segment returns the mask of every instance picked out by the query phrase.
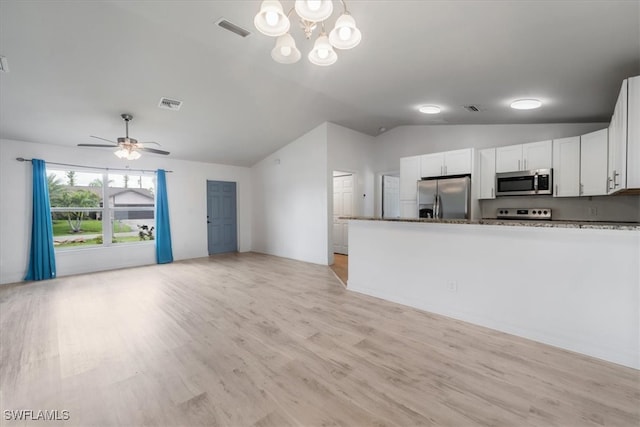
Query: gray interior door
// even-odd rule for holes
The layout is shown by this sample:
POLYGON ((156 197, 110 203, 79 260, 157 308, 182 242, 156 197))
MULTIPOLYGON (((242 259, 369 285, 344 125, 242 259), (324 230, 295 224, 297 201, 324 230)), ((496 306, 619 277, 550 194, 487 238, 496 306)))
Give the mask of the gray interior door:
POLYGON ((236 182, 212 181, 207 181, 207 205, 208 251, 210 255, 214 254, 237 251, 237 223, 236 194, 236 182))

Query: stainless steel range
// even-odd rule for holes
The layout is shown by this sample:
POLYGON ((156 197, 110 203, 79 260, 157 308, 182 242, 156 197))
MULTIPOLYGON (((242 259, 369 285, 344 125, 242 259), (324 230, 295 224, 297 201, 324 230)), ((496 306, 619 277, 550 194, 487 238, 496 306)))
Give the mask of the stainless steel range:
POLYGON ((496 211, 496 218, 501 219, 512 219, 535 220, 552 220, 552 214, 550 208, 498 208, 496 211))

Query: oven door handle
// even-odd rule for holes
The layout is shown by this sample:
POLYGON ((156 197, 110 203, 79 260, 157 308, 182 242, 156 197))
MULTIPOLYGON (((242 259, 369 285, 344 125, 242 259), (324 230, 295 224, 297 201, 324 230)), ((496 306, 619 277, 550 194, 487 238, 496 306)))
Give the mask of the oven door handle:
POLYGON ((534 182, 533 180, 534 188, 534 192, 537 193, 538 193, 538 172, 535 172, 534 177, 534 182))

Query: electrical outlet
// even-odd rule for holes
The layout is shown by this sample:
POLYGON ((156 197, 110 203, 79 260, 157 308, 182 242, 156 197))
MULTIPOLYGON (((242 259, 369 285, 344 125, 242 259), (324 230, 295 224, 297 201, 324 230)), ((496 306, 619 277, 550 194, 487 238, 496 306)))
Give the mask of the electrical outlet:
POLYGON ((458 287, 457 282, 453 281, 449 281, 447 284, 447 286, 448 290, 452 292, 456 292, 458 287))
POLYGON ((598 216, 598 211, 597 207, 591 207, 587 208, 587 214, 588 216, 593 218, 598 216))

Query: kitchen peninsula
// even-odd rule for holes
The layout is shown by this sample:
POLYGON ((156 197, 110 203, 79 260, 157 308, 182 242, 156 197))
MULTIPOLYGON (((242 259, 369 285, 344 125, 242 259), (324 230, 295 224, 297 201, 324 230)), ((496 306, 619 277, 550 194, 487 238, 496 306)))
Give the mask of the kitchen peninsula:
POLYGON ((348 289, 509 333, 638 369, 640 365, 640 223, 608 224, 561 221, 522 222, 491 220, 385 220, 370 218, 349 218, 349 274, 348 289))

